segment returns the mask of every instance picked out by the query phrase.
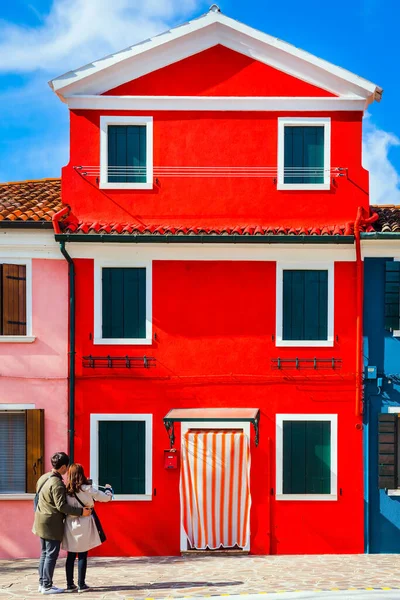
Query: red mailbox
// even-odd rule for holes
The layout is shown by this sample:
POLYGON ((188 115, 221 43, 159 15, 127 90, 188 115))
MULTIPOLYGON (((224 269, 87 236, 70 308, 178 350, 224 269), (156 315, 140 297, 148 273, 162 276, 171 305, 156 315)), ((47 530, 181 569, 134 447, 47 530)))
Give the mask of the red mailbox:
POLYGON ((177 469, 178 467, 178 453, 176 449, 172 448, 173 449, 164 450, 164 468, 167 469, 177 469))

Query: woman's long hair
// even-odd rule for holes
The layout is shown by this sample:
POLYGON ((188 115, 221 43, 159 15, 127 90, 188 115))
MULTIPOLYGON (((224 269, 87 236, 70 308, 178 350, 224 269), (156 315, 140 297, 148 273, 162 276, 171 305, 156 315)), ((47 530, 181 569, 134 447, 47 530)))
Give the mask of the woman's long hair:
POLYGON ((85 475, 84 470, 82 464, 74 463, 70 465, 68 473, 68 480, 66 488, 69 495, 73 495, 81 490, 82 486, 88 483, 87 479, 85 475))

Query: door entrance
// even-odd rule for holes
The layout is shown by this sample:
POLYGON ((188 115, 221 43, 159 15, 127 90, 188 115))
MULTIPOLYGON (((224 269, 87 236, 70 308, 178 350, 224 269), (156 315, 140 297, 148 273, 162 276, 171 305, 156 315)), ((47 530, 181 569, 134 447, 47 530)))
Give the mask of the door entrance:
POLYGON ((181 507, 182 550, 249 549, 250 545, 250 456, 249 435, 242 429, 191 429, 182 432, 182 453, 180 487, 181 507))

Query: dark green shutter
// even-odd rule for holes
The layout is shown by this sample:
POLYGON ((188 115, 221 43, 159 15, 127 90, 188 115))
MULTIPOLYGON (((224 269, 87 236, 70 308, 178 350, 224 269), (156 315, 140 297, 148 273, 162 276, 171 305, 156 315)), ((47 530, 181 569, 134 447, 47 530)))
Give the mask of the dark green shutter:
POLYGON ((330 494, 331 490, 331 423, 327 421, 283 421, 283 494, 330 494))
POLYGON ((396 261, 387 261, 385 265, 385 329, 389 331, 398 330, 400 329, 400 262, 396 261))
POLYGON ((106 339, 110 338, 133 339, 146 337, 146 268, 102 268, 102 337, 106 339))
POLYGON ((117 125, 108 125, 108 181, 119 183, 131 182, 135 183, 146 182, 146 125, 131 125, 127 126, 117 125))
POLYGON ((111 484, 116 494, 146 494, 145 482, 146 472, 146 434, 144 421, 99 421, 99 485, 111 484))
POLYGON ((323 172, 324 164, 324 126, 295 126, 285 125, 284 130, 284 183, 295 184, 310 184, 324 183, 324 176, 323 172))
POLYGON ((398 466, 398 414, 390 414, 387 413, 378 415, 378 487, 381 489, 396 489, 398 486, 398 476, 397 472, 398 466))
POLYGON ((328 334, 328 270, 283 270, 283 340, 327 340, 328 334))

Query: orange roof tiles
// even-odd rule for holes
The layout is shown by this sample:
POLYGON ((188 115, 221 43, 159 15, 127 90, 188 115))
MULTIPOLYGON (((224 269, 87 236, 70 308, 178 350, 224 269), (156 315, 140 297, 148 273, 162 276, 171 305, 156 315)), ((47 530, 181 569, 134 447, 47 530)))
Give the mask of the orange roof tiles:
POLYGON ((61 197, 61 179, 50 179, 30 180, 6 183, 0 183, 0 222, 21 222, 40 223, 51 222, 52 216, 62 208, 61 197))

